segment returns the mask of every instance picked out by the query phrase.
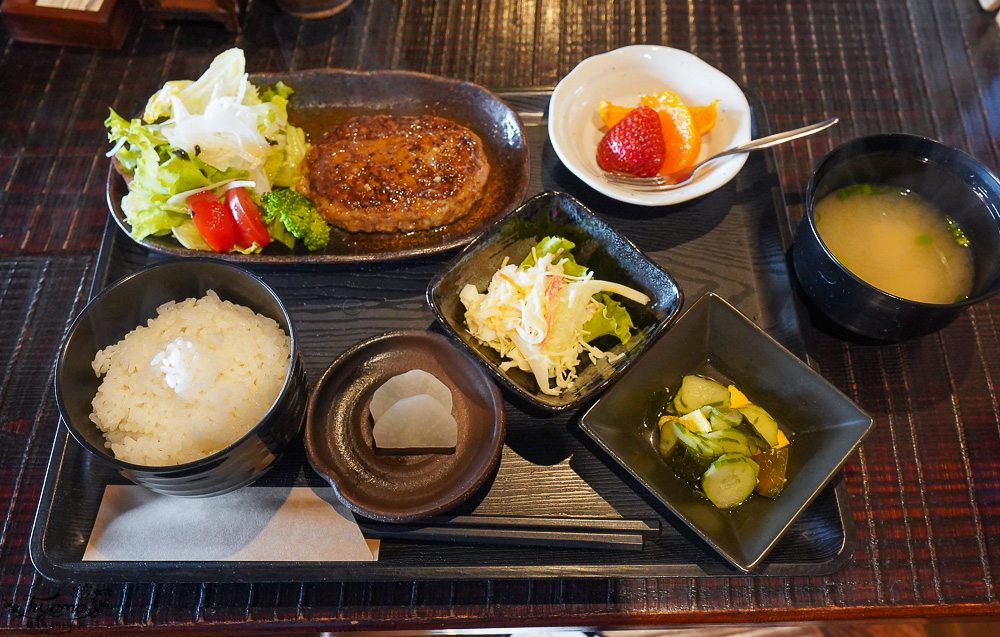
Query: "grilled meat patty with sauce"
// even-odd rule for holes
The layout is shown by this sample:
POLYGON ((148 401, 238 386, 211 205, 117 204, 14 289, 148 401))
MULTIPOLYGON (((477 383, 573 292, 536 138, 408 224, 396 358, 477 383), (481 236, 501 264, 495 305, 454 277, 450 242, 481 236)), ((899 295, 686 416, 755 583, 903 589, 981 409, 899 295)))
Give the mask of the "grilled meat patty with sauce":
POLYGON ((489 166, 482 140, 468 128, 441 117, 376 115, 355 117, 331 130, 309 150, 304 161, 304 177, 296 188, 310 199, 328 222, 352 232, 403 232, 429 229, 448 224, 466 215, 482 193, 489 173, 489 166))

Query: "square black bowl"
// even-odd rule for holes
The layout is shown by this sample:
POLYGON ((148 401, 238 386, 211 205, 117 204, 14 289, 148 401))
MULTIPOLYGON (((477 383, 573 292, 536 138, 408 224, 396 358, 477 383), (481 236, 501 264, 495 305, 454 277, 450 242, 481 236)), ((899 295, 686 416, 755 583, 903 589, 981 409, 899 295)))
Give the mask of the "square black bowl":
POLYGON ((554 412, 576 407, 617 378, 677 315, 682 301, 681 289, 672 277, 573 197, 562 192, 548 192, 533 197, 511 214, 489 228, 443 268, 429 283, 427 299, 438 320, 509 389, 535 406, 554 412), (521 262, 540 238, 559 235, 577 244, 572 253, 577 262, 589 268, 595 277, 634 287, 652 299, 644 306, 616 296, 627 308, 638 331, 626 346, 598 340, 594 344, 625 355, 612 364, 603 359, 594 365, 582 354, 576 384, 556 397, 542 393, 532 375, 516 368, 502 372, 500 354, 476 339, 466 330, 465 309, 458 294, 465 285, 472 284, 483 292, 506 256, 513 262, 521 262))
POLYGON ((756 567, 862 442, 874 421, 846 396, 724 300, 710 293, 697 301, 655 345, 621 379, 580 418, 581 428, 704 540, 738 568, 748 573, 756 567), (785 490, 773 500, 755 494, 745 503, 728 510, 718 509, 695 487, 676 475, 656 451, 656 422, 647 422, 647 409, 665 390, 676 391, 684 375, 695 372, 727 384, 732 383, 773 416, 791 441, 785 490))

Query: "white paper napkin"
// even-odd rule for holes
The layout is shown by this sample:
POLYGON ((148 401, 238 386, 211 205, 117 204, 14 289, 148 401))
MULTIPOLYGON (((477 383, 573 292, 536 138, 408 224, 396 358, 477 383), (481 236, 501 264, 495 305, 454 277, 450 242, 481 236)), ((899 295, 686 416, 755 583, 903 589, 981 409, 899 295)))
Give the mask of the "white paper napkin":
POLYGON ((351 512, 334 497, 332 489, 314 489, 306 487, 247 487, 218 497, 191 499, 160 495, 138 486, 111 485, 106 488, 83 561, 326 561, 337 562, 378 560, 378 541, 364 538, 351 512))
POLYGON ((103 4, 103 0, 35 0, 36 6, 72 10, 87 11, 98 12, 103 4))

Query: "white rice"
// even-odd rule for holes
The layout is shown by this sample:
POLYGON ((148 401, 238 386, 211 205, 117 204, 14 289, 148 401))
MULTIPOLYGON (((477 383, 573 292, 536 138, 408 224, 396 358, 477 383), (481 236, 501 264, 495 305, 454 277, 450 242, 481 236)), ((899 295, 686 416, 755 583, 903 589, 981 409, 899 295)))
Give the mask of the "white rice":
POLYGON ((267 413, 279 394, 289 366, 290 340, 275 321, 240 305, 221 300, 211 289, 204 298, 165 303, 157 309, 158 316, 130 332, 121 341, 98 352, 92 365, 97 374, 105 376, 94 399, 91 418, 104 433, 106 444, 119 460, 149 466, 167 466, 193 461, 219 451, 243 436, 267 413))

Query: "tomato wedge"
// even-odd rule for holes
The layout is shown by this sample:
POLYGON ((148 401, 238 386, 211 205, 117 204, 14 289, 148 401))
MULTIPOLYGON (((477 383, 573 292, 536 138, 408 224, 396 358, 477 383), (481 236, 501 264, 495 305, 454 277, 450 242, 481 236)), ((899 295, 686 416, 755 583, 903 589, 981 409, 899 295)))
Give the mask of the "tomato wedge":
POLYGON ((209 191, 203 191, 187 197, 186 202, 188 207, 192 214, 192 218, 198 231, 212 249, 217 252, 225 252, 231 250, 235 241, 235 225, 232 216, 214 194, 209 191))
POLYGON ((226 193, 225 203, 235 222, 235 244, 244 249, 249 248, 255 243, 262 247, 268 245, 271 239, 261 217, 260 210, 247 190, 241 186, 229 189, 226 193))

